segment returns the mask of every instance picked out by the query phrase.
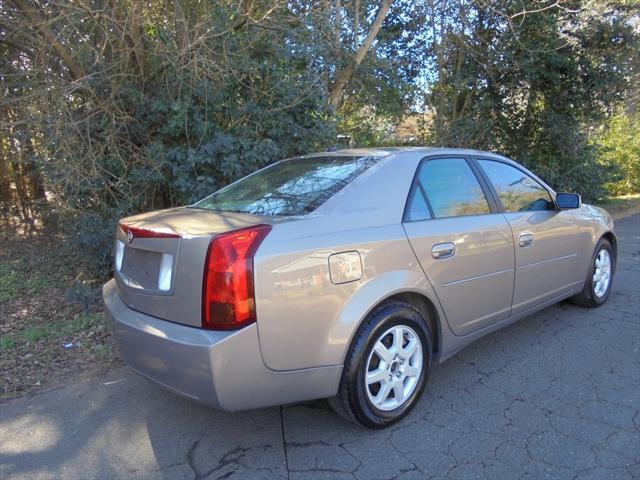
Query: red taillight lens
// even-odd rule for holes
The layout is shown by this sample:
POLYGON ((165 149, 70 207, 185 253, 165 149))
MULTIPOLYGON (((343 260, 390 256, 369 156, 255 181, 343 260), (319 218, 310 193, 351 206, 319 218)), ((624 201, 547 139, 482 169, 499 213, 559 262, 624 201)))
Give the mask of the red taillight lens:
POLYGON ((254 292, 253 258, 256 251, 262 241, 272 228, 268 225, 260 225, 218 235, 212 239, 207 252, 203 282, 203 300, 202 327, 209 329, 227 330, 240 328, 256 320, 254 292))

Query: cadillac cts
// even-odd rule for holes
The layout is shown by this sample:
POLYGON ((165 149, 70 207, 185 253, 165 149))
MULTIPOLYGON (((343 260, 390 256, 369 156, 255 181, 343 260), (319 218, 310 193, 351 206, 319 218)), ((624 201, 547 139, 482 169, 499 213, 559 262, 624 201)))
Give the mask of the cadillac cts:
POLYGON ((115 240, 115 278, 104 286, 103 296, 122 357, 135 371, 182 395, 222 409, 238 410, 327 397, 337 413, 372 429, 388 426, 407 414, 423 392, 432 364, 445 360, 476 339, 567 297, 586 307, 597 307, 608 299, 615 269, 616 245, 612 219, 605 211, 582 203, 578 194, 558 193, 517 163, 498 155, 473 150, 416 148, 353 150, 314 154, 281 161, 231 184, 194 205, 133 216, 120 221, 115 240))

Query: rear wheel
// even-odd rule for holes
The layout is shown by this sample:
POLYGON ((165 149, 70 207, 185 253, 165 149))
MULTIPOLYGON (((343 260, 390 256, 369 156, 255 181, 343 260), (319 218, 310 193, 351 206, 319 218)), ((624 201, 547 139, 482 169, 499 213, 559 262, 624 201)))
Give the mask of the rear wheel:
POLYGON ((361 424, 369 428, 383 428, 397 422, 408 413, 418 400, 425 387, 430 370, 432 349, 431 334, 427 324, 418 310, 410 304, 397 301, 386 301, 371 312, 357 333, 348 352, 337 397, 330 399, 330 403, 336 412, 347 419, 361 424))
POLYGON ((609 241, 605 239, 601 239, 598 243, 595 250, 585 284, 582 292, 571 298, 574 303, 582 306, 593 307, 597 307, 605 303, 609 296, 615 270, 615 258, 612 247, 609 241))

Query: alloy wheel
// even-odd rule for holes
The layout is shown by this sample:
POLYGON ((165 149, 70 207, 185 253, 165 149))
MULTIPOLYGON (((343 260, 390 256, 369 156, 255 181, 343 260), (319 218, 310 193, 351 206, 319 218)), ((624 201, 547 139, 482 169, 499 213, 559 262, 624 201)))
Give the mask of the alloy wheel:
POLYGON ((603 297, 606 293, 610 283, 612 263, 610 254, 608 250, 603 248, 598 253, 595 260, 595 265, 593 276, 593 293, 599 298, 603 297))
POLYGON ((375 408, 384 411, 393 410, 401 406, 412 394, 418 384, 423 366, 423 355, 420 337, 412 328, 405 325, 396 325, 385 331, 375 342, 367 360, 365 375, 365 387, 369 400, 375 408))

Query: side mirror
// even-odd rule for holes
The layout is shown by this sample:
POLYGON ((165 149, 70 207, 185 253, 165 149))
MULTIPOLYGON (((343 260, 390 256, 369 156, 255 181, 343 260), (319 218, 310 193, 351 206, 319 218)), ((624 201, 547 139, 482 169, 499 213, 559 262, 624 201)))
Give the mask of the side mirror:
POLYGON ((580 195, 575 193, 557 193, 556 198, 556 204, 559 209, 576 209, 581 207, 582 203, 580 195))

